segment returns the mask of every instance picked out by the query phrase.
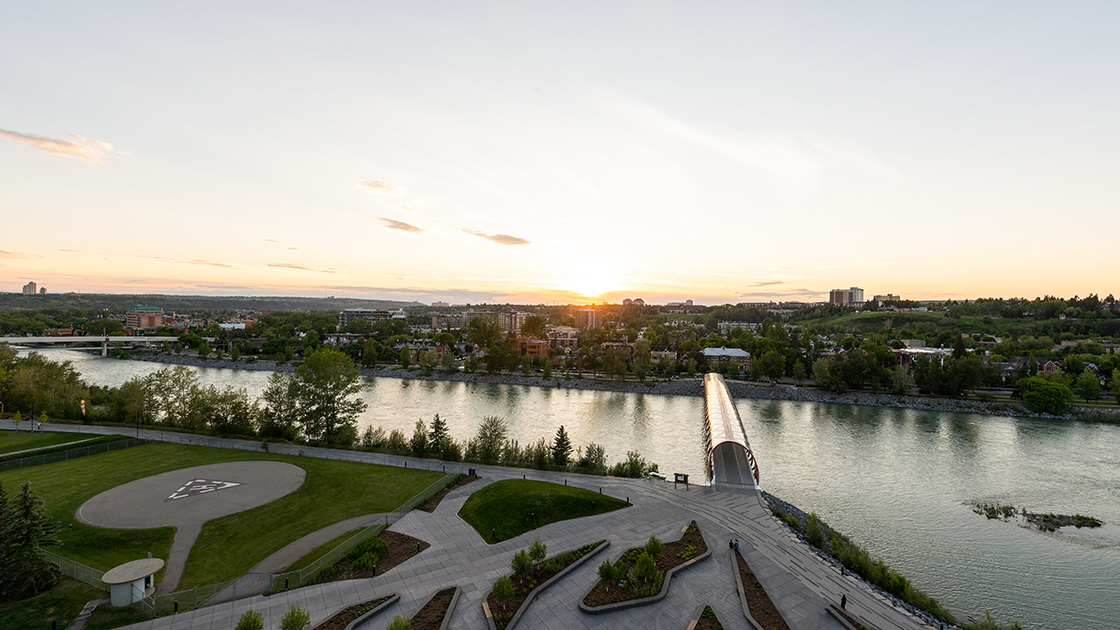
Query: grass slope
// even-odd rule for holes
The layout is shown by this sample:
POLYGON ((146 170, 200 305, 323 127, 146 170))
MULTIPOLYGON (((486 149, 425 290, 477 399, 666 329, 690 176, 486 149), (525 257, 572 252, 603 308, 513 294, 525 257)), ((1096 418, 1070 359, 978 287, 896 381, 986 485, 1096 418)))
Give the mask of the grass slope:
POLYGON ((362 527, 354 530, 347 532, 313 550, 284 569, 281 573, 302 569, 306 567, 349 539, 364 529, 362 527))
POLYGON ((300 490, 269 504, 207 523, 192 550, 182 584, 186 587, 232 579, 274 551, 296 539, 332 523, 358 515, 391 510, 441 477, 439 473, 355 463, 195 446, 154 443, 84 458, 0 473, 0 483, 11 496, 22 482, 30 482, 33 491, 44 499, 47 513, 62 524, 62 546, 52 550, 103 571, 151 553, 166 559, 174 533, 173 527, 142 530, 117 530, 92 527, 74 521, 73 514, 84 501, 115 486, 152 475, 191 466, 242 460, 265 460, 284 461, 304 468, 308 475, 300 490), (72 540, 66 527, 74 523, 72 540))
POLYGON ((458 514, 477 531, 488 542, 498 542, 512 538, 542 526, 555 522, 610 512, 629 505, 623 500, 582 489, 547 482, 527 480, 503 480, 491 484, 470 495, 458 514), (497 540, 492 539, 492 530, 497 540))
POLYGON ((20 630, 32 628, 50 628, 50 620, 55 619, 58 628, 65 628, 75 620, 87 602, 108 597, 108 593, 93 588, 71 579, 63 578, 59 584, 45 593, 26 600, 0 604, 0 629, 20 630))
POLYGON ((0 455, 24 450, 33 449, 91 439, 94 436, 87 434, 62 433, 58 432, 32 432, 1 430, 0 435, 0 455))

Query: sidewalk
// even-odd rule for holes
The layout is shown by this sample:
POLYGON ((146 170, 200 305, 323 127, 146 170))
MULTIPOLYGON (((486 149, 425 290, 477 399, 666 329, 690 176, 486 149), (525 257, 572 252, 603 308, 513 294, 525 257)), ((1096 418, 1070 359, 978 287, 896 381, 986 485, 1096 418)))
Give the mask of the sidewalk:
MULTIPOLYGON (((700 604, 710 604, 727 630, 747 630, 734 585, 734 567, 724 549, 727 539, 739 538, 743 554, 793 630, 835 629, 843 627, 824 610, 846 593, 849 610, 881 630, 930 628, 920 620, 894 607, 853 576, 843 576, 792 536, 766 510, 753 490, 674 486, 669 483, 475 465, 483 479, 450 492, 433 514, 413 510, 389 529, 428 541, 432 547, 384 575, 368 579, 319 584, 267 597, 261 596, 224 603, 127 627, 133 629, 207 630, 232 628, 248 607, 263 613, 266 628, 274 628, 292 604, 308 608, 314 625, 347 606, 396 591, 402 600, 363 626, 382 629, 395 614, 412 616, 435 591, 458 584, 463 590, 450 625, 451 629, 486 628, 481 605, 495 578, 508 573, 512 553, 538 539, 547 544, 550 555, 605 538, 612 544, 601 556, 615 561, 627 548, 643 544, 652 533, 667 541, 678 539, 682 527, 695 518, 715 554, 673 578, 668 596, 658 604, 600 615, 579 612, 577 604, 596 579, 597 559, 580 567, 531 603, 519 626, 557 630, 572 628, 684 628, 700 604), (489 482, 522 477, 567 484, 631 500, 632 507, 589 518, 555 523, 491 546, 456 514, 469 495, 489 482)), ((304 455, 330 454, 335 458, 440 470, 441 462, 404 457, 303 447, 304 455)), ((260 447, 252 442, 204 437, 166 434, 164 440, 218 446, 260 447)), ((298 448, 274 446, 271 451, 295 454, 298 448)), ((141 437, 160 439, 160 432, 141 430, 141 437)), ((113 433, 130 431, 103 427, 84 427, 113 433)))

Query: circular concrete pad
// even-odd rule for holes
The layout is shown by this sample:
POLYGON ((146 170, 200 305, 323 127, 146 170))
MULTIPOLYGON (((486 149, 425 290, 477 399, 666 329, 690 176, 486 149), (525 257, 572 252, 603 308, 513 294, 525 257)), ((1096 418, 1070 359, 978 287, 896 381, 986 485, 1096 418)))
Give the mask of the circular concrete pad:
POLYGON ((133 481, 101 493, 85 502, 76 512, 76 518, 85 524, 110 528, 140 529, 168 526, 179 528, 192 525, 199 526, 206 521, 242 511, 271 502, 298 489, 305 480, 305 470, 295 465, 273 461, 240 461, 185 468, 133 481))

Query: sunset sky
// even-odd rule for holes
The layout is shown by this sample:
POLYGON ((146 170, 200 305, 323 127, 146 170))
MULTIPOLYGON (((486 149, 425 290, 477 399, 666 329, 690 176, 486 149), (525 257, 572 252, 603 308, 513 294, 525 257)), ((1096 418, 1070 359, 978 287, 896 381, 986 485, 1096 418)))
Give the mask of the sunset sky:
POLYGON ((1116 293, 1120 194, 1120 3, 1112 2, 819 2, 369 2, 9 3, 0 26, 0 291, 17 291, 30 279, 54 292, 325 295, 429 301, 559 303, 643 298, 648 302, 692 299, 699 303, 827 299, 828 289, 849 286, 916 299, 1116 293))

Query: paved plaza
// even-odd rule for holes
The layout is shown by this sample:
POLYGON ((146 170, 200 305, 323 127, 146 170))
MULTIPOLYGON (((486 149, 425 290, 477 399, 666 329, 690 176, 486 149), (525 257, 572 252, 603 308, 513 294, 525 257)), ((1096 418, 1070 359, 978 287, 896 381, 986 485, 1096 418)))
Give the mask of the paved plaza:
MULTIPOLYGON (((729 539, 738 538, 742 553, 793 630, 837 629, 844 627, 826 612, 827 606, 847 594, 847 609, 882 630, 929 628, 927 624, 891 604, 856 578, 842 575, 794 537, 770 514, 752 488, 675 487, 672 483, 473 465, 483 479, 449 492, 434 513, 411 511, 389 529, 428 541, 432 546, 386 574, 372 578, 314 585, 267 597, 259 596, 224 603, 128 626, 132 630, 230 630, 249 607, 264 614, 265 628, 277 628, 281 616, 294 604, 308 609, 315 625, 346 606, 397 592, 401 600, 361 627, 382 630, 395 613, 411 617, 439 589, 458 584, 463 590, 449 626, 453 629, 481 629, 487 627, 481 604, 496 578, 509 573, 512 554, 537 539, 548 544, 549 555, 605 539, 611 546, 545 591, 529 607, 518 626, 543 629, 602 628, 685 629, 699 605, 710 604, 727 630, 748 630, 735 588, 733 560, 726 547, 729 539), (551 524, 499 544, 490 545, 456 514, 470 494, 495 481, 521 477, 567 484, 631 500, 632 507, 601 515, 551 524), (657 604, 594 616, 579 611, 578 602, 597 579, 596 567, 605 557, 614 561, 628 548, 642 544, 654 533, 665 541, 675 540, 689 520, 697 520, 713 555, 674 577, 667 597, 657 604)), ((439 470, 444 464, 423 459, 302 447, 305 455, 439 470)), ((143 438, 234 448, 259 448, 259 444, 243 441, 140 431, 143 438)), ((117 433, 107 427, 85 427, 86 431, 117 433)), ((289 452, 286 447, 273 447, 272 452, 289 452)))

